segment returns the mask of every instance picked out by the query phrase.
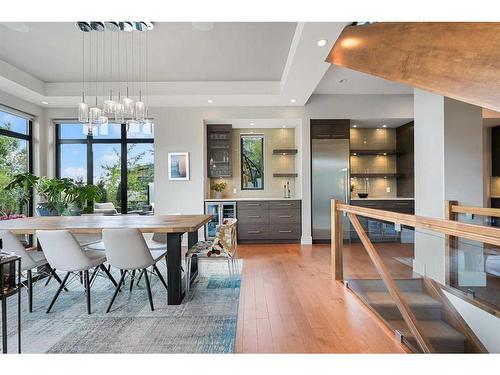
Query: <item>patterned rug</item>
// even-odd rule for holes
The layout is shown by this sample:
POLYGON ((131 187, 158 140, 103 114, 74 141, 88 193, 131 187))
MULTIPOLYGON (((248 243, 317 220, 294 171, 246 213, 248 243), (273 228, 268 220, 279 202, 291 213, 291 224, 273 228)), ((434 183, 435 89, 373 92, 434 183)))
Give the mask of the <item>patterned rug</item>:
MULTIPOLYGON (((234 351, 240 287, 239 277, 234 283, 230 281, 226 262, 202 262, 200 266, 200 273, 190 292, 179 306, 167 306, 167 292, 156 276, 150 276, 155 311, 150 310, 144 279, 129 293, 128 284, 118 295, 110 313, 105 313, 115 287, 107 278, 97 276, 91 290, 92 298, 92 315, 87 315, 84 290, 77 279, 68 286, 69 292, 62 291, 50 314, 44 313, 59 284, 52 281, 44 288, 44 280, 36 283, 33 306, 33 313, 27 313, 27 293, 23 289, 22 308, 22 353, 230 353, 234 351)), ((17 352, 16 296, 9 299, 8 314, 9 327, 8 332, 9 352, 13 353, 17 352)), ((113 274, 118 281, 119 275, 113 274)), ((243 264, 240 259, 240 271, 243 264)), ((166 273, 163 266, 162 273, 166 273)))

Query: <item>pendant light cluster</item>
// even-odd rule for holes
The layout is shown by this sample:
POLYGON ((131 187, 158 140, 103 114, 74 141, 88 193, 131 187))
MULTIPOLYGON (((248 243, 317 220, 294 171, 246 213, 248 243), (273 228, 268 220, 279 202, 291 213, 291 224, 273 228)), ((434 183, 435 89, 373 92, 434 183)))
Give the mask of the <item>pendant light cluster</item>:
POLYGON ((134 133, 142 132, 146 134, 152 134, 152 124, 148 117, 148 108, 143 99, 143 85, 145 85, 147 99, 149 60, 149 33, 154 27, 153 23, 143 22, 78 22, 77 27, 82 33, 82 100, 78 105, 78 121, 84 124, 82 132, 86 135, 108 135, 108 123, 112 121, 119 123, 127 122, 127 131, 134 133), (95 97, 90 108, 85 96, 86 89, 95 97), (137 100, 132 99, 133 92, 137 100), (122 90, 125 83, 124 96, 122 90), (121 72, 124 64, 125 71, 121 72), (112 93, 115 88, 116 95, 112 93), (88 75, 86 69, 88 65, 88 75))

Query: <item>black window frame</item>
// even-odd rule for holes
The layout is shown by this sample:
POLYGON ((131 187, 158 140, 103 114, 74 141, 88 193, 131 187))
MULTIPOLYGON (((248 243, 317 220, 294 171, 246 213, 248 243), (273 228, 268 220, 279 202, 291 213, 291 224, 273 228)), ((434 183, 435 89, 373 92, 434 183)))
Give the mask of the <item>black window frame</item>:
MULTIPOLYGON (((32 174, 33 172, 33 137, 32 135, 33 121, 31 118, 20 115, 17 113, 10 112, 1 108, 0 109, 1 112, 8 113, 14 116, 20 117, 25 119, 28 123, 27 130, 27 134, 20 133, 5 129, 0 129, 0 136, 5 136, 18 139, 27 141, 28 151, 28 172, 32 174)), ((32 190, 30 197, 30 202, 28 206, 28 216, 32 218, 34 211, 34 193, 32 190)))
POLYGON ((265 145, 264 134, 240 134, 240 185, 242 192, 243 190, 254 191, 265 190, 265 177, 264 179, 265 173, 264 169, 265 167, 265 145), (243 168, 244 164, 243 151, 243 141, 245 137, 261 137, 262 149, 262 159, 261 157, 262 164, 262 168, 261 172, 262 176, 262 187, 258 188, 251 188, 243 187, 243 168))
POLYGON ((120 188, 121 214, 128 214, 128 205, 127 188, 128 184, 127 163, 127 146, 130 144, 154 144, 154 135, 150 138, 131 138, 127 137, 127 123, 120 123, 121 131, 120 138, 98 138, 94 139, 90 133, 86 138, 76 139, 60 139, 60 127, 67 124, 78 125, 78 121, 55 122, 56 154, 56 177, 60 179, 61 153, 61 145, 66 144, 82 144, 86 145, 87 159, 87 183, 94 183, 93 168, 93 144, 119 144, 121 149, 120 162, 121 169, 120 188))

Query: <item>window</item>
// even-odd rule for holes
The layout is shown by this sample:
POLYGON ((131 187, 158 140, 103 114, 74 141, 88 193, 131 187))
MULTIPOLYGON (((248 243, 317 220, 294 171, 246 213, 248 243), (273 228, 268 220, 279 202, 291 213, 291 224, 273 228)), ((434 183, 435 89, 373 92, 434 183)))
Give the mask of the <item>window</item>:
POLYGON ((129 126, 125 124, 113 123, 108 124, 106 131, 101 133, 97 128, 93 134, 85 135, 82 124, 68 123, 56 124, 57 150, 57 177, 67 177, 84 182, 91 181, 95 185, 100 187, 102 192, 101 202, 112 202, 119 212, 132 212, 142 210, 143 206, 153 203, 154 163, 154 138, 153 125, 149 124, 129 126))
POLYGON ((241 190, 264 190, 264 135, 253 135, 241 135, 240 141, 241 157, 241 190))
POLYGON ((32 216, 32 205, 25 206, 20 203, 18 191, 5 191, 3 189, 10 181, 14 175, 27 172, 32 172, 31 151, 31 135, 32 121, 28 118, 13 114, 8 112, 0 111, 0 216, 8 216, 12 214, 23 214, 28 216, 32 216))

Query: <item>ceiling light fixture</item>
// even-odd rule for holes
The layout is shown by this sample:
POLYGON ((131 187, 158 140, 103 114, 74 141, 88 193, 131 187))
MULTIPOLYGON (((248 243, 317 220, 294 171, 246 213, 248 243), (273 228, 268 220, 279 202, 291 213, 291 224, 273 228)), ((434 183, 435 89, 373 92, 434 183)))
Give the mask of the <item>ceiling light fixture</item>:
POLYGON ((355 124, 354 123, 353 128, 357 128, 357 125, 355 124))
POLYGON ((286 125, 283 125, 282 128, 286 128, 286 125))
POLYGON ((385 124, 383 124, 382 127, 385 128, 388 126, 385 124))
POLYGON ((208 99, 207 102, 208 103, 210 104, 214 102, 213 101, 212 99, 208 99))
POLYGON ((296 99, 290 99, 291 104, 292 103, 296 103, 296 99))
POLYGON ((253 126, 256 124, 252 122, 248 125, 253 126))
POLYGON ((46 101, 42 101, 39 103, 46 105, 50 104, 46 101))
POLYGON ((315 44, 319 47, 323 47, 327 44, 327 40, 326 39, 322 39, 320 40, 315 44))
POLYGON ((339 80, 339 83, 342 84, 347 82, 347 79, 343 78, 339 80))

